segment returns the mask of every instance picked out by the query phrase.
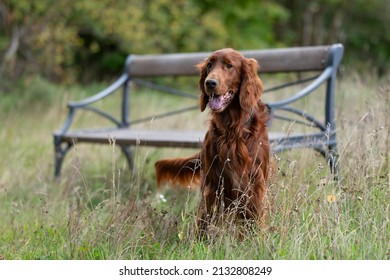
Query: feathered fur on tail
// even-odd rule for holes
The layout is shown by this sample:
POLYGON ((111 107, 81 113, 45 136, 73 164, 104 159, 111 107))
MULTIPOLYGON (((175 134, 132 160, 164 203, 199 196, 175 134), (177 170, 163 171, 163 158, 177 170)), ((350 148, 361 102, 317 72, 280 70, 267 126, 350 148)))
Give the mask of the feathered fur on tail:
POLYGON ((200 175, 201 163, 199 153, 193 156, 188 158, 184 158, 166 159, 158 161, 155 164, 156 178, 158 187, 165 183, 171 184, 175 186, 181 186, 185 187, 193 185, 199 184, 200 179, 200 175))

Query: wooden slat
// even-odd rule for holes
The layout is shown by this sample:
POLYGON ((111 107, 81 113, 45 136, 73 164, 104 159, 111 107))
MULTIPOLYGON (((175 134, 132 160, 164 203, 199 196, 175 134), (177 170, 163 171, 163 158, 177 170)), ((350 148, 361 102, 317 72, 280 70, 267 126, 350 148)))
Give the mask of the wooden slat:
MULTIPOLYGON (((329 54, 330 46, 316 46, 312 47, 285 48, 266 50, 241 51, 243 55, 248 58, 254 58, 260 63, 260 72, 266 73, 283 72, 292 72, 315 71, 325 69, 329 54)), ((184 76, 199 75, 195 65, 204 60, 211 54, 207 52, 201 53, 182 53, 172 54, 150 55, 131 55, 128 60, 128 64, 129 74, 133 77, 173 76, 184 76)))
POLYGON ((122 128, 118 129, 96 129, 69 131, 63 137, 63 141, 70 142, 77 142, 102 143, 106 144, 115 141, 116 144, 121 145, 139 145, 144 146, 167 147, 200 148, 204 138, 205 133, 196 131, 184 131, 150 130, 138 130, 122 128))
MULTIPOLYGON (((76 130, 67 132, 62 138, 64 142, 75 143, 81 142, 106 144, 114 141, 118 145, 143 146, 166 147, 199 148, 200 148, 204 139, 205 133, 204 131, 164 130, 137 130, 125 128, 111 128, 107 129, 98 129, 76 130)), ((279 145, 289 138, 301 138, 314 136, 319 137, 324 133, 298 134, 287 135, 283 133, 269 133, 270 142, 276 145, 279 145)))

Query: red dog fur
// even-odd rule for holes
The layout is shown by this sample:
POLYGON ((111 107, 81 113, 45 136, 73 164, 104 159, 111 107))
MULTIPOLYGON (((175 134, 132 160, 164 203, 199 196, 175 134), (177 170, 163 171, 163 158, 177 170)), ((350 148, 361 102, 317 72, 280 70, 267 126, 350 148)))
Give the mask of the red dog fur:
POLYGON ((225 213, 232 213, 241 218, 253 220, 258 220, 263 214, 263 201, 266 191, 266 182, 268 178, 270 157, 270 148, 266 123, 269 117, 267 108, 260 100, 263 87, 262 83, 257 74, 258 65, 256 60, 246 58, 238 52, 232 49, 223 49, 213 52, 208 59, 198 65, 200 72, 200 79, 199 84, 201 92, 199 99, 200 110, 204 111, 208 104, 211 112, 211 117, 208 131, 205 137, 201 152, 189 158, 184 158, 160 160, 155 165, 158 186, 165 182, 187 186, 194 182, 201 183, 201 197, 199 206, 197 223, 198 231, 205 233, 210 222, 225 213))

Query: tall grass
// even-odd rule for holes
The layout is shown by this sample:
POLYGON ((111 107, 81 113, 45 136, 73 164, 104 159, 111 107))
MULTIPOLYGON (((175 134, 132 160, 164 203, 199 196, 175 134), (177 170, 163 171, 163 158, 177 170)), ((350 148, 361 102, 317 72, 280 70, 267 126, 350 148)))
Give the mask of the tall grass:
MULTIPOLYGON (((194 235, 194 222, 198 195, 197 191, 178 189, 155 190, 153 163, 160 158, 192 154, 191 150, 136 147, 134 151, 136 166, 134 174, 129 171, 119 149, 114 145, 77 145, 67 156, 61 178, 53 179, 54 154, 51 133, 61 125, 66 115, 65 104, 67 100, 79 99, 97 88, 57 88, 56 97, 50 99, 50 106, 38 102, 18 105, 15 110, 3 110, 0 114, 0 259, 390 259, 390 163, 390 115, 388 111, 390 107, 389 80, 350 74, 339 80, 337 95, 338 140, 340 157, 341 179, 334 182, 323 158, 311 150, 297 150, 277 155, 278 169, 274 183, 270 186, 267 198, 267 216, 265 224, 237 240, 234 227, 216 228, 209 242, 199 242, 194 235)), ((132 101, 147 105, 133 108, 132 114, 140 114, 147 110, 152 113, 177 101, 151 93, 146 99, 144 94, 135 94, 132 101)), ((152 120, 147 126, 188 126, 192 123, 202 126, 207 116, 195 112, 183 117, 160 121, 152 120)), ((80 114, 79 125, 92 123, 85 114, 80 114)), ((118 107, 106 99, 103 105, 114 110, 118 107)), ((306 106, 319 107, 315 100, 307 102, 306 106)))

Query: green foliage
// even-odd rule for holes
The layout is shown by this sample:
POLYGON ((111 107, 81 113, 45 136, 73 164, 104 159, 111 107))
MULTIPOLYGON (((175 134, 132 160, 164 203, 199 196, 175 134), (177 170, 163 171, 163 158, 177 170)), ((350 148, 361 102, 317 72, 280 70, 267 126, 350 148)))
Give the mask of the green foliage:
POLYGON ((226 1, 204 0, 198 2, 203 14, 214 13, 219 14, 228 34, 227 45, 237 49, 254 49, 275 47, 281 44, 278 40, 278 35, 274 29, 278 25, 287 23, 289 15, 288 11, 283 7, 274 1, 266 1, 248 0, 244 1, 234 0, 226 1))
POLYGON ((10 41, 13 40, 19 44, 14 60, 5 69, 7 75, 18 79, 22 73, 37 73, 53 80, 67 80, 69 73, 65 72, 65 69, 73 64, 74 52, 78 45, 78 30, 67 23, 72 11, 69 1, 63 1, 59 2, 50 0, 38 1, 28 1, 10 0, 2 5, 4 12, 2 13, 5 20, 2 26, 10 41), (17 35, 13 31, 12 35, 10 30, 18 30, 17 35))
POLYGON ((362 69, 369 67, 378 67, 381 74, 389 70, 390 60, 390 2, 386 1, 376 0, 372 1, 356 0, 356 3, 345 10, 345 14, 344 27, 347 32, 343 34, 346 38, 347 46, 350 53, 349 60, 356 60, 359 62, 362 69))
POLYGON ((346 48, 344 64, 351 64, 354 66, 358 66, 360 70, 371 68, 378 71, 379 74, 384 74, 389 70, 390 60, 390 17, 388 16, 390 12, 390 2, 379 0, 366 1, 362 0, 345 1, 339 0, 315 0, 311 1, 289 0, 275 0, 280 4, 289 12, 289 19, 286 24, 282 24, 283 33, 281 39, 290 44, 306 45, 329 44, 338 42, 344 44, 346 48))
POLYGON ((230 0, 226 1, 206 0, 179 0, 174 2, 166 0, 145 1, 133 0, 76 0, 57 1, 49 0, 0 0, 0 56, 6 57, 0 64, 0 79, 10 78, 14 80, 19 79, 25 74, 34 73, 55 81, 67 82, 95 80, 112 77, 121 71, 125 57, 130 53, 163 53, 213 50, 227 46, 242 49, 272 48, 282 46, 327 44, 338 42, 344 43, 346 47, 346 61, 372 67, 378 68, 381 74, 388 70, 390 57, 389 2, 378 0, 369 1, 357 0, 352 2, 337 0, 316 0, 308 2, 297 0, 230 0))
MULTIPOLYGON (((173 6, 171 1, 164 0, 154 1, 116 1, 110 0, 94 1, 90 0, 72 1, 37 1, 9 0, 4 6, 10 19, 3 27, 9 41, 13 40, 10 31, 15 26, 20 29, 19 48, 16 58, 16 63, 26 68, 22 71, 37 72, 48 78, 64 81, 73 81, 78 75, 80 80, 89 79, 97 74, 104 77, 108 74, 117 74, 123 66, 125 56, 130 53, 155 53, 189 51, 194 51, 202 49, 213 49, 217 46, 221 47, 225 45, 227 34, 218 15, 211 13, 202 17, 200 10, 193 1, 177 0, 173 6)), ((7 65, 7 71, 19 75, 15 65, 7 65)))

